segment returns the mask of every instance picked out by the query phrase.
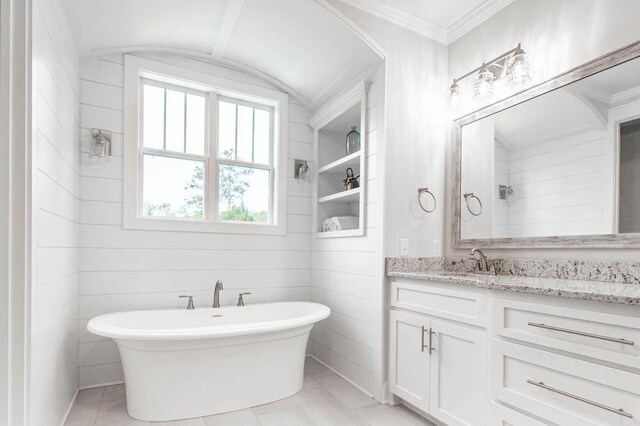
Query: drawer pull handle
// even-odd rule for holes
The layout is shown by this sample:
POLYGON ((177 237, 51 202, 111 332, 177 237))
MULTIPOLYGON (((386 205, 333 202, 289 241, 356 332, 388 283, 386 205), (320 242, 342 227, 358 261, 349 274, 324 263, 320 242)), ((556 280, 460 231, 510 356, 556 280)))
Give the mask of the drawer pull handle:
POLYGON ((531 380, 527 380, 527 383, 550 391, 582 402, 605 410, 621 415, 628 418, 633 418, 633 415, 627 412, 620 408, 620 409, 613 408, 578 396, 547 385, 542 382, 538 382, 531 380))
POLYGON ((430 350, 429 347, 425 346, 425 341, 424 343, 425 338, 424 338, 426 330, 424 326, 422 326, 421 343, 421 352, 424 352, 425 348, 430 350))
POLYGON ((620 338, 614 338, 606 336, 589 333, 569 329, 546 325, 542 323, 527 322, 529 326, 541 328, 556 331, 587 337, 619 343, 627 345, 634 345, 634 342, 632 341, 620 338))

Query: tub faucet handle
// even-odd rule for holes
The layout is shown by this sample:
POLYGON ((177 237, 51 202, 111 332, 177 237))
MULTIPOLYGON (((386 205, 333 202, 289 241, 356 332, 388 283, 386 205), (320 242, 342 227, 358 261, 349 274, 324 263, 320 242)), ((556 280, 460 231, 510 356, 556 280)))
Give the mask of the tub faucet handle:
POLYGON ((239 293, 239 297, 238 301, 237 306, 245 306, 243 298, 244 295, 251 295, 251 293, 249 292, 245 292, 243 293, 239 293))
POLYGON ((186 309, 188 310, 192 310, 196 308, 195 307, 193 301, 193 296, 189 295, 180 295, 179 298, 188 298, 188 304, 186 309))

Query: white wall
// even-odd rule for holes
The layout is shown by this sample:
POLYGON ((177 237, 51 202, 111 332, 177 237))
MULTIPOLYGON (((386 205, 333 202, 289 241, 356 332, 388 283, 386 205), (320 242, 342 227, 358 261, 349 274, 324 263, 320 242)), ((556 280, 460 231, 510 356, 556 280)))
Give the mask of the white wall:
POLYGON ((444 214, 444 187, 445 139, 448 111, 446 107, 447 47, 335 0, 330 3, 347 15, 370 37, 384 49, 386 54, 386 146, 383 154, 385 159, 384 224, 385 256, 397 256, 399 252, 399 239, 406 238, 409 242, 411 256, 432 256, 433 240, 442 242, 444 214), (418 209, 417 189, 425 186, 429 187, 438 200, 438 207, 435 213, 427 214, 418 209))
MULTIPOLYGON (((252 295, 244 297, 247 303, 293 300, 309 300, 311 277, 311 184, 293 179, 293 158, 312 160, 313 140, 311 129, 306 125, 309 117, 304 108, 292 102, 289 107, 289 173, 287 236, 263 236, 228 234, 126 230, 122 228, 123 98, 123 55, 84 60, 81 64, 81 216, 81 257, 79 326, 80 330, 80 387, 123 381, 122 370, 116 346, 112 341, 85 332, 87 320, 99 314, 127 310, 185 306, 184 299, 177 298, 181 294, 192 294, 196 307, 211 306, 214 283, 220 278, 226 287, 221 293, 221 304, 235 304, 239 291, 251 291, 252 295), (113 155, 108 163, 95 163, 87 158, 90 128, 100 128, 113 131, 113 155)), ((163 61, 245 82, 273 88, 265 82, 249 75, 199 61, 173 56, 148 54, 148 58, 163 61)))
MULTIPOLYGON (((544 80, 640 39, 640 2, 633 0, 618 0, 614 2, 606 0, 515 0, 514 2, 449 46, 449 81, 476 67, 482 62, 510 49, 520 42, 530 56, 532 79, 531 85, 544 80)), ((564 259, 595 259, 636 260, 640 250, 615 250, 577 249, 567 250, 558 249, 554 250, 497 250, 490 254, 503 257, 555 258, 564 259)), ((447 255, 467 255, 466 251, 454 251, 450 244, 450 220, 448 215, 445 223, 447 255)), ((447 209, 450 205, 450 197, 447 197, 447 209)), ((450 146, 450 136, 447 136, 447 145, 450 146)), ((447 172, 447 178, 450 174, 450 165, 447 172)), ((446 85, 440 89, 446 92, 446 85)))
POLYGON ((378 398, 382 398, 383 366, 383 319, 382 310, 384 295, 383 235, 382 222, 382 190, 383 180, 380 172, 384 164, 380 152, 384 139, 384 65, 372 76, 367 98, 367 175, 366 184, 365 237, 313 239, 311 291, 311 300, 329 306, 333 312, 330 317, 316 325, 312 331, 309 347, 309 353, 330 366, 366 391, 378 398))
POLYGON ((79 91, 78 58, 66 23, 57 0, 38 0, 34 2, 33 21, 33 112, 34 175, 33 186, 34 208, 33 224, 35 251, 32 291, 32 312, 31 409, 33 425, 55 425, 62 421, 76 392, 78 381, 78 338, 77 329, 79 272, 80 268, 80 226, 79 129, 79 91))

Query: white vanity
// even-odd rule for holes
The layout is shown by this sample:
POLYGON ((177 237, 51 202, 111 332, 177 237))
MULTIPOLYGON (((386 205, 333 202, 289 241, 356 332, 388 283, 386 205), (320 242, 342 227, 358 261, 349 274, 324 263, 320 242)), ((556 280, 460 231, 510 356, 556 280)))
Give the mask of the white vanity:
POLYGON ((640 419, 640 289, 637 285, 505 276, 489 277, 427 273, 390 273, 389 389, 391 393, 446 425, 500 426, 559 425, 639 425, 640 419), (556 296, 558 287, 563 288, 562 298, 556 296))

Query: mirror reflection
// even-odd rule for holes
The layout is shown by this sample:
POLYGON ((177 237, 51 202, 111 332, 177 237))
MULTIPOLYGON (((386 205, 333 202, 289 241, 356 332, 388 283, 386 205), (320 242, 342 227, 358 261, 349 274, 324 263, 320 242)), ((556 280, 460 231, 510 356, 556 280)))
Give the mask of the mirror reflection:
POLYGON ((640 57, 462 126, 461 165, 461 227, 461 239, 534 237, 632 233, 640 233, 640 57))

